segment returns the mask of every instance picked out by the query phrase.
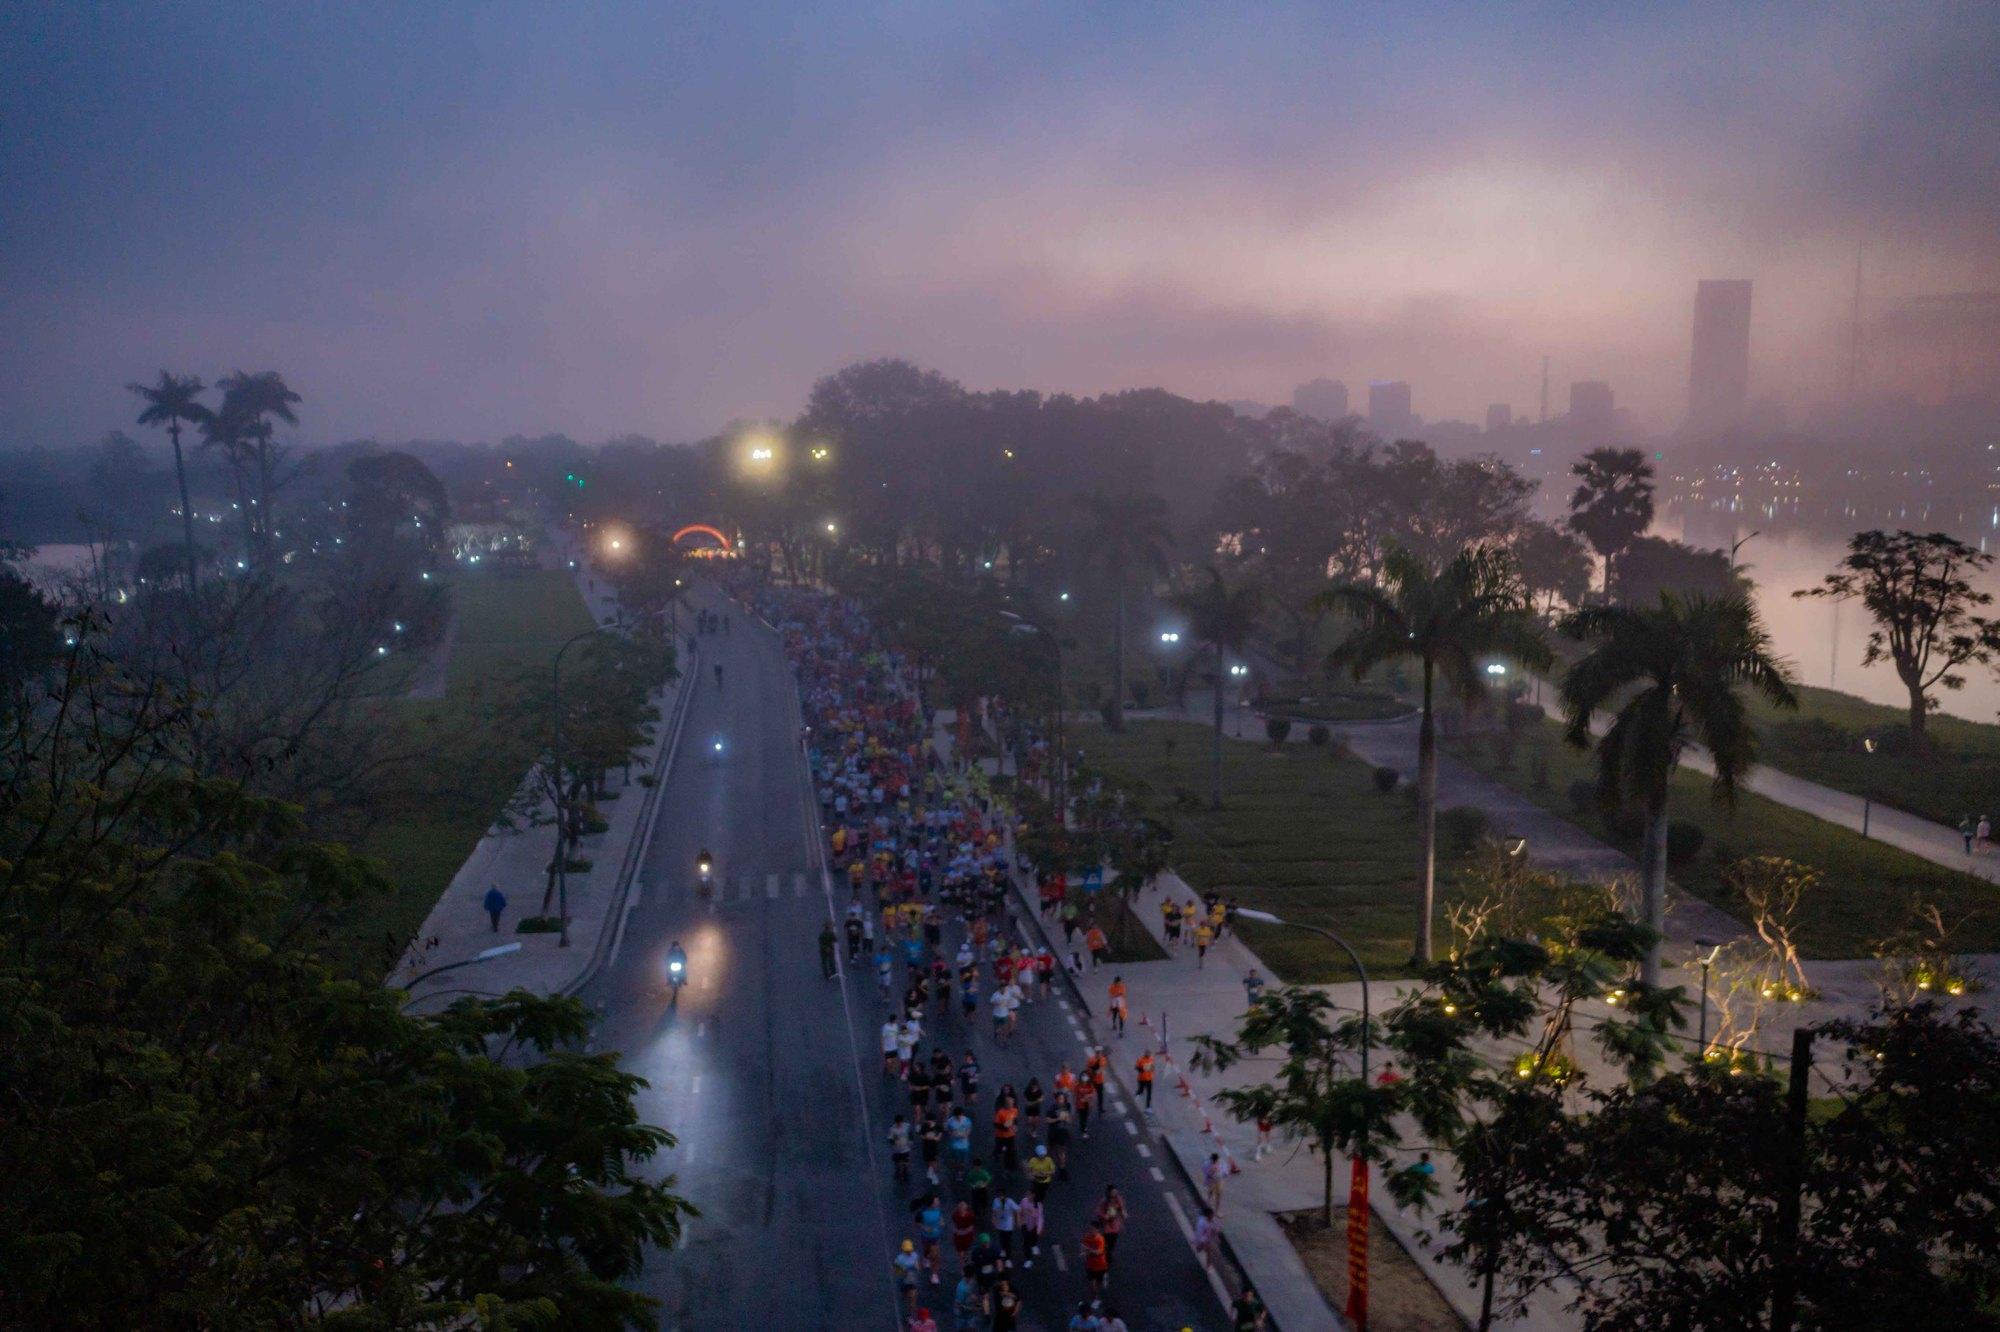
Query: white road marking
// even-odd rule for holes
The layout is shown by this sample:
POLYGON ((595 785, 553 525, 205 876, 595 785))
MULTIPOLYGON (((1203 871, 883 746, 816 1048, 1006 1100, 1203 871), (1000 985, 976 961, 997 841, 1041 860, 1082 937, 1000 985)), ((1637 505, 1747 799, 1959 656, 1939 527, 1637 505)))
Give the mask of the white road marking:
POLYGON ((1064 1249, 1060 1243, 1050 1245, 1052 1259, 1059 1272, 1067 1273, 1068 1265, 1064 1249))
POLYGON ((705 1019, 697 1022, 696 1036, 699 1038, 705 1034, 705 1019))
MULTIPOLYGON (((1150 1167, 1150 1173, 1155 1182, 1164 1182, 1165 1175, 1159 1166, 1150 1167)), ((1169 1196, 1171 1201, 1171 1194, 1169 1196)))
POLYGON ((766 899, 777 899, 780 895, 780 874, 770 872, 767 876, 766 887, 766 899))
POLYGON ((1129 1134, 1136 1136, 1138 1132, 1137 1125, 1129 1119, 1124 1121, 1124 1127, 1129 1134))
POLYGON ((692 1077, 691 1084, 691 1094, 699 1096, 701 1083, 701 1075, 697 1074, 692 1077))
POLYGON ((1176 1195, 1170 1192, 1165 1195, 1165 1199, 1178 1227, 1186 1240, 1192 1245, 1193 1239, 1193 1229, 1185 1211, 1176 1195))
POLYGON ((1151 1149, 1146 1145, 1141 1143, 1135 1145, 1135 1150, 1143 1160, 1151 1158, 1151 1149))
POLYGON ((808 886, 806 875, 802 872, 794 872, 794 897, 803 898, 807 896, 808 886))

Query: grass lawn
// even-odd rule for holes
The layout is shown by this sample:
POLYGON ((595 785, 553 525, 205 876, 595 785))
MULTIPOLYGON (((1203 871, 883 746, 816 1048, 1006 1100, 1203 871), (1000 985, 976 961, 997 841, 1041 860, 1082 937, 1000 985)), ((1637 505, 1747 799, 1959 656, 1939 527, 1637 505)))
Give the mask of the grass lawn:
MULTIPOLYGON (((1095 725, 1077 727, 1075 741, 1110 782, 1139 794, 1151 812, 1175 824, 1174 869, 1192 885, 1236 893, 1242 904, 1336 931, 1354 947, 1373 977, 1407 975, 1414 930, 1415 815, 1402 793, 1382 794, 1371 783, 1371 767, 1337 750, 1291 742, 1275 753, 1265 746, 1226 741, 1224 749, 1224 811, 1207 809, 1212 732, 1192 722, 1143 721, 1117 736, 1095 725), (1176 790, 1198 793, 1195 808, 1177 807, 1176 790)), ((1242 922, 1244 940, 1287 982, 1353 980, 1352 967, 1333 945, 1305 931, 1242 922)), ((1443 938, 1442 908, 1456 894, 1459 861, 1440 857, 1436 933, 1443 938)))
MULTIPOLYGON (((1714 803, 1703 775, 1684 771, 1676 775, 1670 808, 1671 818, 1701 826, 1706 841, 1692 863, 1671 870, 1672 878, 1684 889, 1741 917, 1741 910, 1720 872, 1736 859, 1760 855, 1784 856, 1817 869, 1824 876, 1824 896, 1801 907, 1800 947, 1809 957, 1868 957, 1872 944, 1904 927, 1913 895, 1940 906, 1947 921, 1971 915, 1958 944, 1967 951, 2000 950, 2000 890, 1971 876, 1952 871, 1756 795, 1741 792, 1733 809, 1714 803)), ((1559 726, 1551 720, 1521 739, 1512 768, 1498 769, 1489 736, 1458 736, 1440 740, 1445 751, 1608 842, 1637 854, 1637 845, 1610 835, 1593 804, 1579 814, 1569 798, 1572 783, 1593 778, 1592 758, 1561 743, 1559 726), (1539 788, 1532 779, 1538 755, 1547 762, 1548 785, 1539 788)))
POLYGON ((1792 774, 1900 808, 1952 826, 1968 815, 2000 813, 2000 726, 1933 714, 1926 727, 1938 749, 1930 759, 1921 759, 1905 752, 1906 710, 1870 703, 1853 696, 1824 689, 1800 688, 1800 710, 1785 714, 1759 703, 1754 714, 1764 740, 1763 761, 1792 774), (1861 741, 1865 732, 1883 739, 1877 753, 1867 753, 1861 741))
POLYGON ((383 778, 375 802, 379 814, 356 848, 385 862, 397 889, 396 899, 351 928, 352 942, 365 958, 375 948, 400 947, 418 928, 524 776, 534 756, 534 741, 504 721, 515 683, 526 670, 546 670, 562 640, 593 626, 590 614, 566 571, 540 569, 514 572, 466 570, 451 581, 459 625, 448 670, 446 697, 440 700, 393 699, 376 704, 385 747, 425 751, 422 762, 400 765, 383 778))

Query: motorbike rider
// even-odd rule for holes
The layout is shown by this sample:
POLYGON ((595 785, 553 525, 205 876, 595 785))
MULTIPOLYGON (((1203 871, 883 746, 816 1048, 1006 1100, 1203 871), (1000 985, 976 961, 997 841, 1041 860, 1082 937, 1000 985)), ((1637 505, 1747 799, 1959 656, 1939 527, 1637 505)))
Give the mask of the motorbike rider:
POLYGON ((679 941, 675 939, 670 945, 667 955, 667 970, 670 983, 677 987, 685 983, 687 966, 686 954, 679 941))

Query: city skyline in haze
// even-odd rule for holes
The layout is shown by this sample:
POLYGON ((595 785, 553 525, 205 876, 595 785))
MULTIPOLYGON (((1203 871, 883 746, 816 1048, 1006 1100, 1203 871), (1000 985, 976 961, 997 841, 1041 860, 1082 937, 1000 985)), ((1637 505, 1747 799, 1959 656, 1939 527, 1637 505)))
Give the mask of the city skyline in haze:
MULTIPOLYGON (((1556 385, 1603 380, 1648 430, 1673 429, 1687 410, 1694 291, 1702 278, 1753 280, 1749 395, 1797 404, 1837 392, 1849 355, 1856 246, 1865 246, 1866 320, 1922 296, 1999 289, 2000 9, 1972 6, 1677 6, 1667 10, 1449 5, 1221 8, 870 4, 854 7, 592 5, 563 10, 441 3, 309 11, 227 3, 121 11, 15 7, 0 20, 0 388, 12 408, 0 445, 72 444, 129 421, 128 379, 278 367, 305 396, 303 437, 704 436, 736 417, 794 414, 815 378, 856 360, 902 355, 978 387, 1088 394, 1155 385, 1196 398, 1281 401, 1310 378, 1411 383, 1417 415, 1480 422, 1490 402, 1535 403, 1546 353, 1556 385)), ((1983 315, 1949 345, 1951 385, 1992 388, 1996 327, 1983 315)), ((1937 396, 1947 381, 1882 359, 1868 385, 1937 396)))

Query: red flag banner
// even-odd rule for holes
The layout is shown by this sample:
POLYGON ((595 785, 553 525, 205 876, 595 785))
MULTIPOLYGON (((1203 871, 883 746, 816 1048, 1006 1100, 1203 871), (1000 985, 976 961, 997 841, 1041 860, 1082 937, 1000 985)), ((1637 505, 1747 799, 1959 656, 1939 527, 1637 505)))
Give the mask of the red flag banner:
POLYGON ((1359 1332, 1365 1332, 1367 1320, 1368 1263, 1367 1258, 1370 1211, 1368 1198, 1369 1174, 1366 1160, 1353 1158, 1347 1224, 1349 1293, 1346 1308, 1346 1317, 1359 1332))

